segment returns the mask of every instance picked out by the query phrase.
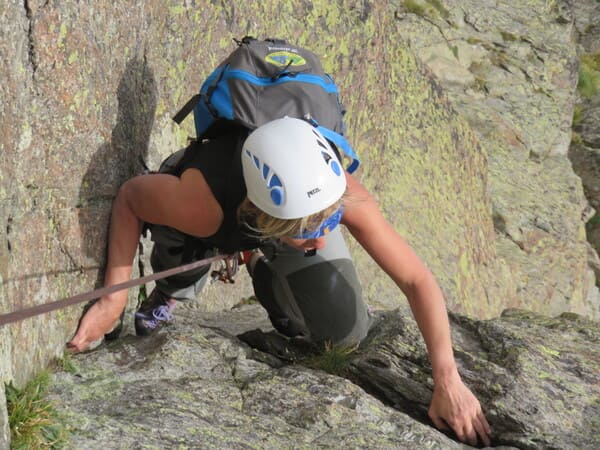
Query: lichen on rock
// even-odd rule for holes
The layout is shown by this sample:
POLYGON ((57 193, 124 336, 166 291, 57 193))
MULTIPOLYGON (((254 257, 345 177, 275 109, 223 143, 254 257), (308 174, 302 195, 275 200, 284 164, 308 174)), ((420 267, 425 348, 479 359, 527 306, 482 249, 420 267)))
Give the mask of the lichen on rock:
MULTIPOLYGON (((593 1, 405 1, 377 2, 362 0, 255 2, 163 2, 136 0, 127 4, 64 2, 9 2, 0 12, 0 50, 0 117, 0 307, 6 312, 91 290, 101 282, 111 203, 122 181, 142 170, 141 161, 154 170, 165 156, 185 145, 193 130, 191 120, 177 128, 169 118, 197 89, 214 66, 234 48, 233 36, 283 37, 314 50, 338 83, 347 112, 348 137, 364 162, 358 176, 379 201, 385 214, 437 276, 451 310, 471 317, 492 318, 511 306, 556 316, 565 310, 598 317, 600 300, 591 268, 599 260, 586 241, 587 197, 594 208, 595 171, 589 150, 597 139, 595 100, 586 105, 580 132, 582 146, 571 146, 574 174, 568 154, 577 80, 577 37, 587 53, 597 54, 598 4, 593 1)), ((114 416, 101 409, 100 430, 113 437, 140 419, 131 436, 147 436, 159 422, 152 399, 181 398, 182 411, 165 406, 160 412, 184 424, 203 423, 202 442, 241 445, 269 428, 263 413, 245 403, 240 385, 250 382, 256 398, 290 387, 286 377, 329 392, 331 380, 309 370, 281 367, 278 372, 251 359, 248 348, 226 334, 201 328, 187 331, 190 347, 159 341, 154 349, 130 337, 84 356, 86 380, 67 375, 56 379, 59 395, 84 398, 99 406, 108 388, 122 400, 114 416), (180 380, 157 394, 136 370, 153 364, 180 380), (102 358, 113 361, 122 380, 93 367, 102 358), (186 389, 188 383, 207 390, 204 407, 186 389), (129 395, 149 403, 136 412, 127 401, 129 395), (238 439, 232 432, 241 423, 249 434, 238 439), (73 383, 73 396, 61 391, 62 383, 73 383), (226 411, 214 416, 222 398, 226 411), (144 412, 153 419, 143 424, 144 412)), ((519 350, 521 331, 533 328, 558 337, 558 331, 538 324, 541 319, 510 317, 470 325, 470 339, 457 337, 459 355, 468 359, 470 345, 500 323, 506 348, 477 348, 475 360, 501 379, 481 391, 507 443, 534 449, 551 441, 553 422, 539 419, 532 405, 527 413, 534 425, 510 423, 501 403, 519 409, 501 394, 518 381, 539 394, 544 405, 557 398, 556 412, 564 418, 561 405, 580 399, 577 385, 586 387, 594 368, 575 355, 564 361, 560 343, 519 350), (517 377, 532 372, 524 355, 539 363, 538 384, 517 377), (570 363, 583 378, 568 372, 559 381, 553 376, 570 363), (495 351, 500 360, 485 359, 495 351)), ((452 448, 456 443, 401 415, 347 382, 341 382, 342 401, 308 406, 300 402, 311 390, 294 392, 299 414, 274 418, 279 429, 265 445, 279 446, 288 432, 298 446, 349 444, 378 447, 420 444, 452 448)), ((77 323, 81 309, 71 308, 0 329, 0 379, 22 384, 62 352, 77 323)), ((368 303, 390 310, 403 304, 399 290, 356 244, 350 245, 368 303)), ((233 287, 209 287, 192 309, 195 313, 228 309, 252 291, 248 277, 241 277, 233 287)), ((396 340, 398 354, 420 356, 411 363, 424 363, 423 347, 396 340)), ((93 439, 94 423, 73 417, 82 439, 93 439)), ((403 380, 408 399, 428 389, 407 376, 403 380)), ((598 401, 577 404, 592 418, 598 401)), ((132 291, 126 319, 130 322, 138 293, 132 291)), ((178 446, 182 439, 169 432, 164 441, 178 446)), ((228 329, 229 312, 213 327, 228 329)), ((182 425, 186 438, 195 439, 192 426, 182 425)), ((587 232, 593 236, 599 229, 588 222, 587 232)), ((581 417, 582 423, 598 428, 598 424, 581 417)), ((425 384, 425 369, 416 371, 425 384)), ((416 408, 423 423, 423 405, 416 408)), ((459 328, 468 322, 457 318, 459 328)))
MULTIPOLYGON (((151 338, 126 337, 89 353, 75 356, 76 373, 62 371, 55 374, 51 398, 60 403, 60 410, 70 418, 74 448, 120 448, 139 445, 233 448, 257 447, 266 448, 423 448, 427 447, 460 448, 464 446, 434 428, 426 415, 432 391, 431 368, 415 322, 399 310, 377 312, 375 325, 361 346, 349 354, 349 363, 344 373, 330 374, 307 367, 303 361, 316 350, 300 341, 273 334, 261 306, 251 304, 226 313, 205 313, 192 308, 180 310, 175 323, 151 338)), ((551 318, 520 310, 507 310, 501 317, 484 321, 451 315, 455 353, 464 382, 477 394, 493 430, 493 446, 527 449, 562 448, 594 448, 600 444, 600 436, 590 431, 598 429, 600 406, 600 324, 573 313, 551 318)))

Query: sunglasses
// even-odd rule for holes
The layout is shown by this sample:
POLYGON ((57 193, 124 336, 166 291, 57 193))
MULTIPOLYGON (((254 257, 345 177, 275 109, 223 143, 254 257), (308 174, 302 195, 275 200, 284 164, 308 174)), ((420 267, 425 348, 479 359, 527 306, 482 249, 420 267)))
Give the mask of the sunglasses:
POLYGON ((324 221, 321 224, 318 229, 312 231, 304 230, 301 234, 293 236, 294 239, 313 239, 324 236, 332 231, 340 222, 342 218, 343 214, 343 207, 341 207, 324 221))

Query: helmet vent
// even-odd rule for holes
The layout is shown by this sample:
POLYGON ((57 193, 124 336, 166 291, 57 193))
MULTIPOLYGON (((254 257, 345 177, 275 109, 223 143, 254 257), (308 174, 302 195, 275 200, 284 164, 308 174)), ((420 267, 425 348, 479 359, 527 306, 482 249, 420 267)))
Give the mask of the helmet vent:
POLYGON ((336 176, 340 176, 342 174, 342 170, 337 160, 334 158, 329 154, 325 152, 321 152, 323 158, 325 162, 332 170, 335 174, 336 176))
POLYGON ((275 205, 280 206, 284 201, 284 190, 283 185, 280 179, 267 164, 261 162, 259 158, 246 149, 245 154, 254 164, 254 166, 260 173, 267 186, 269 193, 271 199, 275 205))
POLYGON ((316 137, 317 138, 316 140, 319 146, 327 150, 331 149, 330 148, 327 144, 322 141, 323 137, 314 129, 311 130, 316 137))
POLYGON ((277 175, 273 174, 270 181, 269 182, 269 188, 276 187, 276 186, 280 187, 284 187, 283 186, 280 180, 277 175))
POLYGON ((342 170, 339 164, 336 160, 332 159, 332 160, 329 165, 336 176, 341 176, 342 174, 342 170))

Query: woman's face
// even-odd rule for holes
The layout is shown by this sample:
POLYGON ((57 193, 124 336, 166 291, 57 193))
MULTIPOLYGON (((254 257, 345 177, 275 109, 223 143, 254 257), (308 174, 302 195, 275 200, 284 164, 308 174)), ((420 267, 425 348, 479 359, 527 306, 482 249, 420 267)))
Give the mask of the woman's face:
POLYGON ((282 237, 281 241, 294 248, 305 251, 310 250, 319 250, 325 247, 326 243, 326 236, 322 236, 316 238, 302 239, 287 237, 282 237))

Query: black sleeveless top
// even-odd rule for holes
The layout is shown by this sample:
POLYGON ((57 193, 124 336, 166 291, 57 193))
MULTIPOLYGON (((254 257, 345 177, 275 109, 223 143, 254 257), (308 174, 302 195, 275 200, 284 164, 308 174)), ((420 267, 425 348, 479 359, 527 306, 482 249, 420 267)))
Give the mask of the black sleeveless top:
POLYGON ((229 123, 225 132, 221 131, 214 137, 193 142, 186 150, 184 156, 172 173, 179 177, 186 169, 193 168, 201 171, 224 214, 223 223, 214 235, 204 238, 193 239, 201 246, 218 248, 222 252, 229 253, 258 247, 262 241, 254 237, 255 233, 249 230, 243 225, 238 224, 237 215, 237 209, 246 196, 246 188, 242 173, 241 154, 243 144, 249 133, 248 128, 229 123))

